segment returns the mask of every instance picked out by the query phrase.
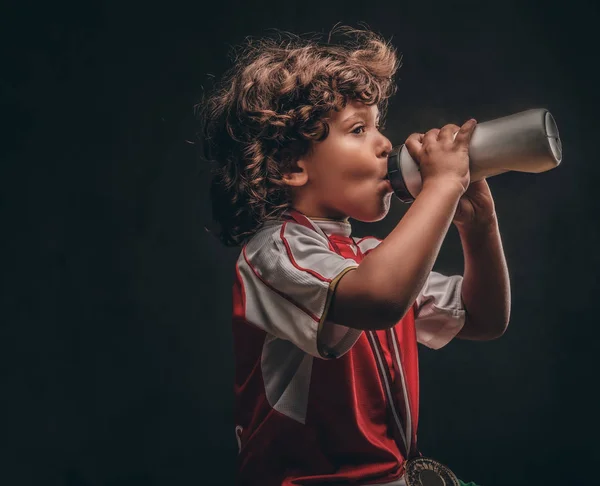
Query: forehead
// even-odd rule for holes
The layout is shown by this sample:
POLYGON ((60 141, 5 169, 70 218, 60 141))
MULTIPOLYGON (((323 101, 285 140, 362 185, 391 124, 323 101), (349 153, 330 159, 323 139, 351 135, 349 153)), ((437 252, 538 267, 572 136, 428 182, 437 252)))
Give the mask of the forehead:
POLYGON ((367 105, 358 101, 350 101, 340 112, 333 112, 330 117, 331 121, 334 122, 342 123, 351 121, 357 118, 364 118, 376 120, 379 116, 379 110, 377 105, 367 105))

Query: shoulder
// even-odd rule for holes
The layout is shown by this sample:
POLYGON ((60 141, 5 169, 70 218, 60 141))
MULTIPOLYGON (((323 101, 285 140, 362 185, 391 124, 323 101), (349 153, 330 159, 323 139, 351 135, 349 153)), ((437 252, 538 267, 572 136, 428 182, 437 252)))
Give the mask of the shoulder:
POLYGON ((260 267, 281 265, 281 260, 295 262, 311 260, 314 255, 332 252, 327 239, 324 235, 293 221, 271 221, 260 228, 257 232, 243 247, 238 262, 244 260, 249 263, 260 267))
POLYGON ((252 255, 293 250, 301 250, 305 249, 323 247, 329 249, 329 243, 326 237, 313 229, 304 226, 293 221, 274 221, 266 224, 258 230, 244 246, 247 255, 252 255))
POLYGON ((353 260, 348 260, 339 255, 329 246, 329 242, 326 236, 312 229, 297 223, 287 221, 270 223, 259 230, 247 243, 242 249, 238 262, 238 267, 242 272, 250 270, 248 273, 269 281, 290 280, 304 281, 308 282, 318 280, 322 285, 330 282, 348 265, 357 266, 353 260))

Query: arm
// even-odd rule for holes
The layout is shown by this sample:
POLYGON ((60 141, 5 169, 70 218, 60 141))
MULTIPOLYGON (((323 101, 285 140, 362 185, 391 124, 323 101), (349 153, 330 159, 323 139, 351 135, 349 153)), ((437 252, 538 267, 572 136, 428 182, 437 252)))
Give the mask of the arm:
POLYGON ((393 327, 411 307, 431 270, 456 210, 459 200, 469 183, 468 162, 468 144, 475 125, 474 119, 461 126, 447 125, 441 129, 430 130, 426 135, 414 134, 406 141, 406 146, 414 159, 419 161, 423 178, 423 189, 402 219, 380 245, 366 256, 357 269, 344 275, 337 285, 328 314, 328 319, 333 322, 361 329, 380 329, 393 327))
POLYGON ((328 320, 350 327, 365 329, 381 329, 391 327, 399 321, 412 305, 431 270, 452 220, 461 192, 456 184, 433 184, 425 187, 399 223, 377 248, 370 252, 355 270, 349 272, 341 278, 336 288, 328 314, 328 320), (392 266, 396 271, 389 271, 392 266))
POLYGON ((466 310, 466 323, 456 337, 473 340, 490 340, 501 336, 507 328, 510 314, 510 286, 508 272, 492 197, 486 181, 480 181, 471 185, 460 203, 454 222, 458 229, 462 244, 465 263, 462 290, 462 297, 466 310))

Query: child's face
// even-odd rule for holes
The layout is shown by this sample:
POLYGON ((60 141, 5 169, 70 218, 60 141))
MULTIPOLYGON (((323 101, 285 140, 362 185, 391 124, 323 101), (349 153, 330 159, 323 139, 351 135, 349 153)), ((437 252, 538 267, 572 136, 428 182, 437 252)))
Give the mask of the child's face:
POLYGON ((378 131, 379 115, 377 106, 367 106, 357 101, 349 103, 341 112, 333 112, 327 120, 329 127, 329 134, 325 140, 314 144, 311 152, 300 160, 297 165, 303 170, 295 175, 296 183, 291 183, 293 190, 293 206, 308 216, 335 218, 342 218, 348 216, 361 221, 370 222, 382 219, 389 211, 392 189, 387 177, 387 157, 392 147, 391 142, 378 131))

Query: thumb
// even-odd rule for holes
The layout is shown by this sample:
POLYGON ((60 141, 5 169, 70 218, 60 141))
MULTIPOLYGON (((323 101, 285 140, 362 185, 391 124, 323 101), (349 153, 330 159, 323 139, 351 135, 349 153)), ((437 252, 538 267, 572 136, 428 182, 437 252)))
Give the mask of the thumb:
POLYGON ((474 119, 470 119, 462 125, 457 134, 455 139, 455 143, 464 148, 468 149, 469 144, 477 124, 477 121, 474 119))

